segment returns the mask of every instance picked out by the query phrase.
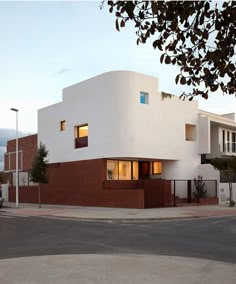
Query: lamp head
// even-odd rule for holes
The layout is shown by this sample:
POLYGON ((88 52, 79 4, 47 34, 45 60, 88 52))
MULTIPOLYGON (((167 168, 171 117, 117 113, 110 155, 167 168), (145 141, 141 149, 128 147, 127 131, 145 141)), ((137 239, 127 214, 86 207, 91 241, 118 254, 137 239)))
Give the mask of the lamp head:
POLYGON ((18 109, 14 108, 9 109, 16 112, 18 112, 18 109))

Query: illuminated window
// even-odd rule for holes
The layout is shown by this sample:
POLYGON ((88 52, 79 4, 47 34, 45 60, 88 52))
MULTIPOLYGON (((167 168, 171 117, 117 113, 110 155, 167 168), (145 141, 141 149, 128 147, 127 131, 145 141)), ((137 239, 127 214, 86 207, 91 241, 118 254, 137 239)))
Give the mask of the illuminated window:
POLYGON ((88 145, 88 124, 83 124, 85 125, 76 126, 75 129, 75 148, 80 148, 87 147, 88 145))
POLYGON ((132 161, 112 160, 107 160, 107 179, 110 180, 138 180, 138 162, 136 161, 132 161))
POLYGON ((78 138, 87 137, 88 137, 88 125, 85 125, 77 127, 77 132, 78 130, 77 136, 78 138))
POLYGON ((118 166, 118 161, 116 160, 107 160, 107 179, 110 180, 118 180, 119 173, 118 166))
POLYGON ((122 180, 131 180, 131 162, 129 161, 119 161, 119 179, 122 180))
POLYGON ((66 127, 66 121, 64 120, 60 122, 60 131, 65 131, 66 127))
POLYGON ((133 176, 133 180, 138 180, 139 178, 139 170, 138 161, 133 161, 132 164, 133 165, 132 172, 133 176))
POLYGON ((140 104, 149 104, 149 94, 145 92, 140 92, 140 104))
POLYGON ((162 172, 162 162, 160 162, 154 161, 156 162, 152 162, 152 174, 154 175, 163 173, 162 172))

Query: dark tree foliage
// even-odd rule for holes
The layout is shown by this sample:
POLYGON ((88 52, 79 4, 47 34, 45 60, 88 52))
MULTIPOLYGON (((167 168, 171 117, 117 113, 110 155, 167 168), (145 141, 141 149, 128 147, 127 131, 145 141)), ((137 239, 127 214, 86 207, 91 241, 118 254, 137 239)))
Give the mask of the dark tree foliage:
POLYGON ((3 183, 5 183, 7 180, 7 176, 4 172, 0 172, 0 184, 3 183))
POLYGON ((45 144, 44 146, 41 142, 39 146, 35 157, 32 165, 32 169, 30 175, 30 179, 32 182, 39 183, 46 183, 48 182, 47 171, 47 161, 45 160, 48 154, 48 152, 46 149, 45 144))
POLYGON ((236 56, 236 1, 213 2, 209 1, 107 1, 110 13, 115 13, 116 17, 116 28, 118 31, 125 26, 128 21, 134 22, 135 26, 137 38, 137 44, 141 43, 145 44, 148 39, 152 40, 153 47, 159 49, 162 53, 160 59, 161 63, 177 65, 180 69, 180 73, 176 76, 175 80, 176 84, 188 85, 193 87, 191 94, 183 94, 184 97, 189 95, 190 101, 195 96, 199 95, 206 99, 208 98, 208 93, 221 90, 223 94, 236 95, 236 64, 235 60, 236 56))
POLYGON ((38 183, 38 199, 39 209, 41 206, 41 200, 40 183, 48 183, 47 168, 47 162, 46 158, 48 154, 48 152, 46 149, 45 144, 44 146, 41 142, 39 146, 35 157, 32 165, 32 169, 30 175, 30 180, 35 183, 38 183))

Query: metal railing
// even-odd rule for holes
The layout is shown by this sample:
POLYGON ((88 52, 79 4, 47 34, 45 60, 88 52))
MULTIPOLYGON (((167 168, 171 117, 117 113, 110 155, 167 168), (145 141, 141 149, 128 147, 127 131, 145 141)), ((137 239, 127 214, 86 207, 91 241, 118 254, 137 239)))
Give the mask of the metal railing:
POLYGON ((177 179, 175 180, 171 180, 172 206, 176 207, 178 203, 200 203, 200 200, 206 198, 216 198, 218 197, 217 190, 217 180, 192 180, 177 179))

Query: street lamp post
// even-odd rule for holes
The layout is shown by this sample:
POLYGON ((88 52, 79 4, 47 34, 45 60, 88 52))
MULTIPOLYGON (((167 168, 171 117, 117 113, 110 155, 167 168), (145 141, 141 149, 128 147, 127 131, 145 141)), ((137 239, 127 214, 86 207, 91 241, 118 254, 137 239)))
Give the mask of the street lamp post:
POLYGON ((18 161, 18 109, 14 108, 9 109, 13 111, 16 113, 16 208, 20 207, 19 206, 19 186, 18 182, 19 178, 18 161))

